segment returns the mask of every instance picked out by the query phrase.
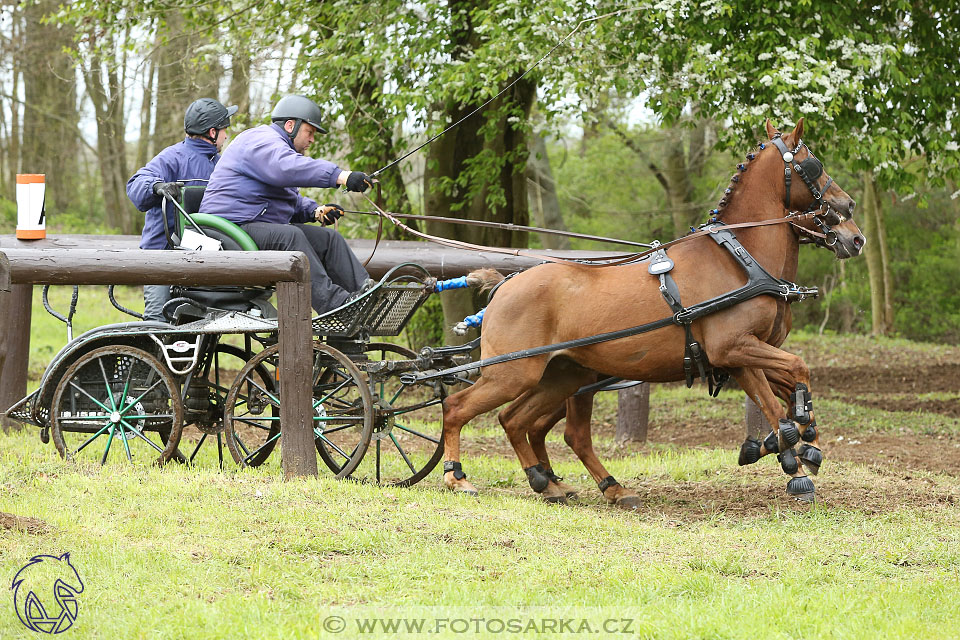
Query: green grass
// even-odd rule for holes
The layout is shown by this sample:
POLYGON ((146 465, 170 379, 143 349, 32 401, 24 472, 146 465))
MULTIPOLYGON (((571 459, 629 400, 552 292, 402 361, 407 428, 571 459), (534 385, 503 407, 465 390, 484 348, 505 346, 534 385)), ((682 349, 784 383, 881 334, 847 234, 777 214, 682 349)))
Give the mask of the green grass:
MULTIPOLYGON (((795 508, 779 501, 746 517, 728 513, 716 504, 684 516, 661 514, 658 506, 630 514, 600 504, 589 489, 580 504, 564 508, 545 505, 531 497, 513 459, 472 455, 469 470, 485 493, 478 499, 464 499, 436 489, 437 474, 412 490, 386 489, 329 479, 284 482, 276 469, 239 472, 173 466, 135 471, 122 464, 79 467, 62 462, 50 446, 42 447, 31 432, 0 436, 0 510, 43 519, 52 529, 42 536, 0 529, 0 573, 11 577, 32 555, 69 552, 86 585, 74 637, 229 638, 247 637, 290 638, 327 637, 321 622, 333 611, 348 619, 378 616, 516 617, 520 606, 540 617, 628 618, 641 636, 674 638, 811 637, 849 638, 900 637, 957 637, 960 554, 960 515, 955 504, 891 507, 880 515, 847 506, 795 508)), ((747 492, 783 479, 769 466, 746 472, 726 465, 717 473, 717 450, 656 450, 611 460, 612 474, 649 485, 652 496, 679 484, 747 492)), ((0 638, 28 637, 8 605, 0 619, 0 638)), ((866 486, 878 479, 866 468, 846 467, 843 482, 866 486)), ((583 487, 578 463, 569 460, 557 468, 583 487)), ((951 491, 951 479, 933 476, 942 491, 951 491)))
MULTIPOLYGON (((558 457, 555 470, 583 491, 580 501, 562 508, 536 500, 492 415, 464 429, 464 467, 483 493, 475 500, 438 490, 438 471, 410 490, 334 481, 322 468, 318 479, 284 481, 276 453, 260 470, 217 469, 214 449, 206 446, 196 467, 131 468, 122 463, 82 467, 63 462, 51 445, 41 445, 33 428, 0 436, 0 511, 46 522, 45 533, 0 528, 0 574, 10 579, 33 555, 69 552, 85 584, 77 623, 64 638, 204 638, 505 637, 495 627, 470 625, 468 633, 450 631, 451 620, 586 620, 597 634, 538 634, 553 637, 758 638, 960 638, 960 492, 954 475, 828 461, 816 483, 822 502, 811 508, 784 497, 785 478, 771 459, 739 469, 732 450, 663 444, 617 449, 609 436, 617 397, 606 393, 597 398, 598 447, 610 472, 642 495, 642 509, 632 514, 604 505, 580 463, 569 454, 558 457), (425 619, 429 633, 359 633, 357 622, 374 618, 425 619), (342 616, 348 630, 332 634, 328 616, 342 616), (617 620, 615 629, 629 633, 603 633, 602 623, 617 620)), ((957 419, 933 413, 895 412, 849 404, 839 395, 817 398, 818 413, 851 432, 960 433, 957 419)), ((742 393, 725 391, 714 401, 700 388, 656 385, 651 394, 651 424, 739 423, 743 415, 742 393)), ((862 366, 866 339, 797 335, 790 339, 813 367, 854 354, 862 366)), ((33 382, 65 340, 63 325, 35 307, 30 369, 33 382)), ((872 346, 887 361, 957 362, 957 350, 890 340, 872 346)), ((82 290, 75 331, 125 319, 92 286, 82 290)), ((15 617, 10 591, 0 619, 0 638, 35 638, 15 617)), ((118 293, 125 306, 140 309, 138 288, 118 293)), ((53 290, 53 305, 62 311, 69 300, 68 287, 53 290)), ((930 399, 949 400, 957 396, 943 391, 930 399)), ((550 446, 560 448, 560 434, 551 434, 550 446)))

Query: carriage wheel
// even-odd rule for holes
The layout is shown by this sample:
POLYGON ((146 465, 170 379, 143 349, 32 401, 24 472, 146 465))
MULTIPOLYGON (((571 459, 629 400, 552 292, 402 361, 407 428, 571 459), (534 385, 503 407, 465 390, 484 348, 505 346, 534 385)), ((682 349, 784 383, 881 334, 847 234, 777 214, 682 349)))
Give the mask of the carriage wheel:
POLYGON ((183 424, 183 408, 176 380, 157 358, 142 350, 127 346, 104 346, 83 355, 67 369, 56 387, 51 408, 52 437, 57 450, 67 460, 98 460, 103 465, 112 453, 135 464, 165 463, 176 451, 183 424))
POLYGON ((240 370, 226 395, 222 409, 223 423, 223 437, 234 461, 241 466, 255 467, 263 464, 275 448, 280 437, 280 400, 277 391, 279 347, 276 345, 262 351, 247 362, 240 370))
MULTIPOLYGON (((341 478, 350 474, 366 452, 373 426, 373 402, 362 375, 353 363, 342 353, 317 341, 313 347, 313 420, 316 445, 326 464, 341 478)), ((280 393, 272 391, 250 379, 250 373, 257 368, 263 369, 271 380, 278 380, 279 345, 275 345, 257 355, 245 366, 228 396, 224 422, 227 445, 238 464, 254 466, 253 461, 265 459, 280 437, 279 424, 280 393), (248 407, 237 401, 237 389, 248 384, 251 389, 248 407), (268 406, 272 415, 263 415, 268 406)))
MULTIPOLYGON (((398 375, 384 376, 374 374, 371 385, 375 406, 375 422, 369 451, 351 477, 391 486, 410 486, 420 481, 432 471, 443 456, 442 425, 442 403, 446 395, 443 385, 438 381, 414 385, 403 385, 398 375)), ((417 357, 414 351, 389 343, 371 343, 364 349, 369 358, 374 361, 396 359, 409 360, 417 357)))
MULTIPOLYGON (((206 354, 191 383, 184 391, 185 421, 184 437, 182 443, 189 440, 192 451, 188 457, 181 456, 193 464, 205 442, 215 443, 219 465, 223 466, 223 417, 229 392, 239 373, 250 359, 251 353, 237 346, 219 343, 206 354)), ((253 370, 253 375, 261 381, 266 389, 273 391, 273 382, 263 368, 253 370)), ((245 403, 246 394, 239 393, 238 402, 245 403)), ((261 460, 257 464, 265 460, 270 451, 266 451, 261 460)))
POLYGON ((339 478, 349 477, 361 462, 369 446, 374 426, 375 405, 366 378, 349 358, 338 350, 319 342, 314 342, 313 402, 315 441, 318 453, 328 468, 339 478))

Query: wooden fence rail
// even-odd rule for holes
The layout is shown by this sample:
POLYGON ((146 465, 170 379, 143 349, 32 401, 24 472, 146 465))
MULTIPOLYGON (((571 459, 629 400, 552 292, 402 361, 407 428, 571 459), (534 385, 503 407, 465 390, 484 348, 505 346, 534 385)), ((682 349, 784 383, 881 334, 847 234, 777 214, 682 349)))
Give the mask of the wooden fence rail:
POLYGON ((145 252, 135 249, 31 249, 0 248, 0 254, 9 260, 9 276, 15 290, 0 296, 0 346, 0 403, 6 411, 26 390, 26 374, 29 339, 31 291, 33 284, 99 285, 110 284, 132 285, 177 283, 204 285, 276 285, 279 311, 280 358, 279 374, 281 387, 288 390, 281 397, 282 432, 281 445, 283 471, 286 477, 317 476, 317 460, 313 436, 312 393, 310 385, 312 362, 309 285, 309 262, 301 252, 190 252, 152 251, 149 261, 144 259, 145 252))

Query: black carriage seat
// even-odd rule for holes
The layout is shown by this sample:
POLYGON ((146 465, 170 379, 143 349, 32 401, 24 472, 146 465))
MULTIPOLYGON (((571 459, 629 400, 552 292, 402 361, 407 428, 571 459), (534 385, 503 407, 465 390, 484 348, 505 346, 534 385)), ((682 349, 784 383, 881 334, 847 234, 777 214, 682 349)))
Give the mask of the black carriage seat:
MULTIPOLYGON (((172 297, 185 297, 196 301, 197 305, 185 304, 173 308, 174 324, 182 324, 204 318, 206 314, 206 308, 245 312, 258 311, 262 317, 272 319, 277 317, 276 309, 269 301, 274 292, 273 287, 222 286, 194 287, 174 286, 171 292, 172 297)), ((182 190, 181 205, 186 213, 191 214, 198 213, 205 189, 203 185, 187 185, 182 190)), ((221 242, 224 251, 240 251, 244 250, 236 239, 221 230, 215 229, 200 223, 204 234, 221 242)))

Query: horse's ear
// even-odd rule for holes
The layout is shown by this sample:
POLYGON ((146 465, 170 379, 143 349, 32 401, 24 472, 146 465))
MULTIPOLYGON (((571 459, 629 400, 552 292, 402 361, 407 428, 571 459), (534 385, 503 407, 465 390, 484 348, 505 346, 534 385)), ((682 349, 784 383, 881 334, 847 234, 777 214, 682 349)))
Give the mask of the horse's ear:
POLYGON ((773 139, 779 131, 772 125, 768 117, 765 124, 766 131, 769 138, 773 139))
POLYGON ((798 144, 803 137, 804 123, 804 119, 802 116, 798 121, 796 125, 794 130, 791 135, 793 136, 794 144, 798 144))

